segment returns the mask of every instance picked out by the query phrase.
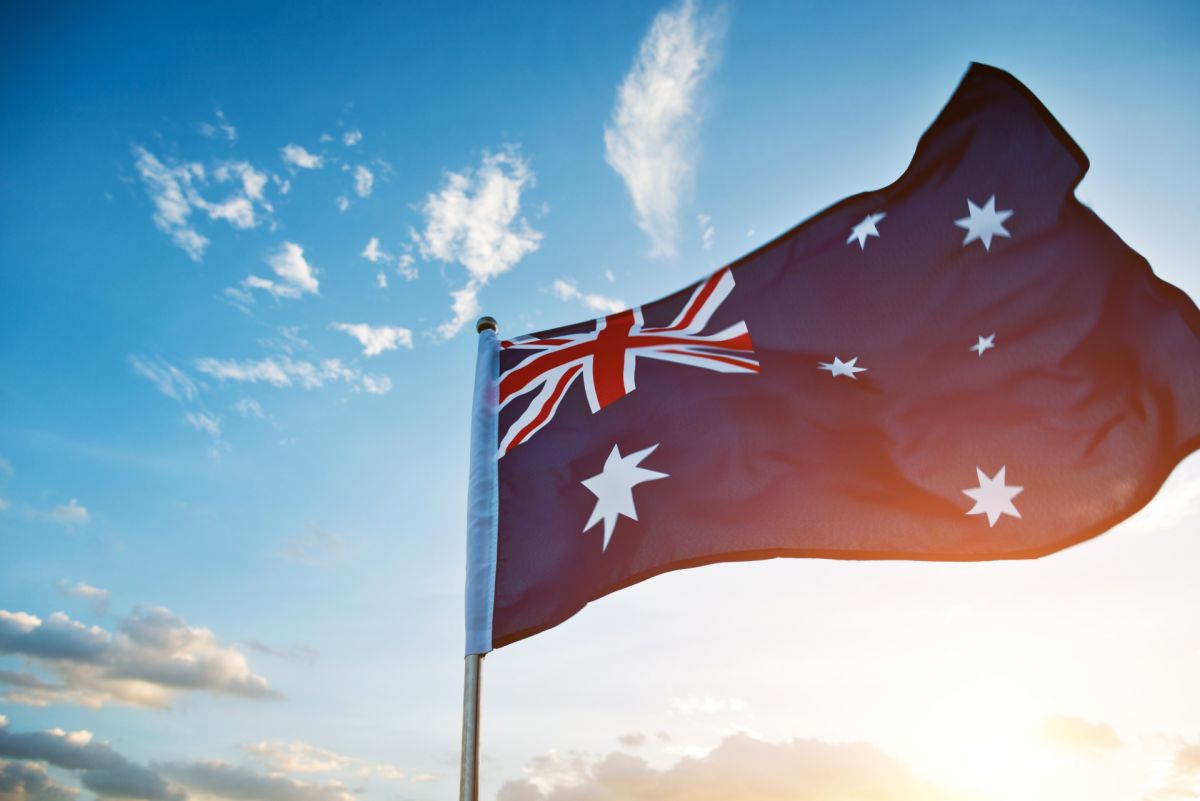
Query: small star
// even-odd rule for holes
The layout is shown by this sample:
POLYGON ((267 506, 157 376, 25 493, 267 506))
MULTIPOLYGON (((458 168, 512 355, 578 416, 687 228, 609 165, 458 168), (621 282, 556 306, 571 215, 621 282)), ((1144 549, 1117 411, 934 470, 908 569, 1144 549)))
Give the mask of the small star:
POLYGON ((986 337, 979 335, 977 344, 968 349, 974 352, 977 352, 977 355, 981 357, 986 350, 995 348, 995 332, 989 336, 986 337))
POLYGON ((631 489, 638 484, 667 477, 669 475, 639 467, 639 463, 657 448, 657 444, 623 457, 615 444, 606 461, 602 473, 580 482, 597 497, 596 505, 583 530, 585 533, 603 519, 604 535, 601 551, 606 550, 619 516, 623 515, 633 520, 638 520, 631 489))
POLYGON ((852 227, 851 234, 845 243, 849 244, 857 240, 860 245, 860 250, 865 250, 865 243, 868 237, 872 236, 879 237, 880 235, 875 225, 886 217, 886 213, 881 212, 867 215, 860 223, 852 227))
POLYGON ((1011 501, 1023 491, 1023 487, 1006 485, 1005 480, 1006 467, 1002 466, 994 478, 988 478, 982 470, 977 467, 977 477, 980 486, 975 489, 966 489, 962 492, 975 501, 975 506, 965 514, 986 514, 990 528, 994 526, 1001 515, 1006 514, 1020 519, 1021 515, 1011 501))
POLYGON ((857 356, 846 362, 835 356, 833 363, 819 363, 819 369, 829 371, 834 377, 841 376, 847 376, 852 379, 856 379, 856 373, 865 371, 869 368, 856 367, 857 356))
POLYGON ((995 206, 995 196, 992 195, 982 209, 974 204, 970 199, 967 200, 969 216, 956 220, 954 225, 968 230, 963 245, 965 246, 976 240, 982 240, 985 250, 989 250, 993 235, 1011 238, 1011 234, 1004 228, 1003 222, 1013 215, 1013 210, 1004 210, 996 211, 995 206))

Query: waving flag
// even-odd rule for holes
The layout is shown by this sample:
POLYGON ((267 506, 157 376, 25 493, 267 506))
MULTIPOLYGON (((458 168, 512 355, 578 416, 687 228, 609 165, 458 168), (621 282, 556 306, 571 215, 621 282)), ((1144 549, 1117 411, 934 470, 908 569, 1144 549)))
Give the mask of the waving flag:
POLYGON ((558 624, 596 598, 665 571, 721 561, 787 557, 941 560, 1024 559, 1048 554, 1103 532, 1147 503, 1177 463, 1200 445, 1200 312, 1186 295, 1155 277, 1146 263, 1073 196, 1088 159, 1034 96, 1008 73, 974 64, 894 185, 843 201, 685 291, 602 319, 500 342, 489 330, 481 335, 472 477, 468 585, 468 653, 482 653, 558 624))

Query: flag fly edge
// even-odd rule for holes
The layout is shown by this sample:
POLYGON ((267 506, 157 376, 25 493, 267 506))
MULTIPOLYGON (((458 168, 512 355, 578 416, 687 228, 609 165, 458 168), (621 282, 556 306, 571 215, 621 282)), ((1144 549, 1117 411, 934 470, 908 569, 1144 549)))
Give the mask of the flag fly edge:
POLYGON ((493 614, 495 591, 498 525, 498 475, 497 454, 499 358, 499 348, 494 319, 482 318, 477 326, 479 333, 472 410, 469 477, 468 482, 465 616, 466 630, 465 655, 486 654, 492 650, 493 614))

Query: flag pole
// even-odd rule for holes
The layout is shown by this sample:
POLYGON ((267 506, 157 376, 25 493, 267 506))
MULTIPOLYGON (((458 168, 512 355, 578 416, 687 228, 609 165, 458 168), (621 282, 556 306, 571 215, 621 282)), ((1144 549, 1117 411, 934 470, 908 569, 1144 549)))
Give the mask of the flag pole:
POLYGON ((460 801, 478 801, 481 675, 483 656, 492 649, 492 609, 494 600, 498 506, 497 459, 498 442, 497 431, 499 363, 496 320, 485 316, 476 321, 476 329, 479 336, 472 412, 470 461, 467 504, 468 508, 465 611, 466 633, 460 774, 460 801))
POLYGON ((460 801, 478 801, 479 723, 479 716, 482 654, 469 654, 465 657, 464 670, 464 686, 460 775, 460 801))

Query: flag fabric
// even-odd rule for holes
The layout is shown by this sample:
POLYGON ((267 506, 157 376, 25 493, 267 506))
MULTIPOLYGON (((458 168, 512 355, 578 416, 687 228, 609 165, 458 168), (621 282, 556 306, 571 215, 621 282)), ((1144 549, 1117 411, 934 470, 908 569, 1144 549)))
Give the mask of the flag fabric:
POLYGON ((603 318, 511 340, 482 336, 472 489, 472 551, 468 587, 468 653, 483 653, 555 626, 593 600, 665 571, 724 561, 788 557, 933 560, 1026 559, 1048 554, 1102 533, 1146 504, 1179 461, 1200 446, 1200 312, 1184 293, 1154 276, 1148 264, 1073 195, 1089 164, 1082 151, 1027 88, 1002 70, 973 64, 895 184, 839 203, 681 293, 603 318))

